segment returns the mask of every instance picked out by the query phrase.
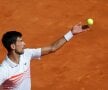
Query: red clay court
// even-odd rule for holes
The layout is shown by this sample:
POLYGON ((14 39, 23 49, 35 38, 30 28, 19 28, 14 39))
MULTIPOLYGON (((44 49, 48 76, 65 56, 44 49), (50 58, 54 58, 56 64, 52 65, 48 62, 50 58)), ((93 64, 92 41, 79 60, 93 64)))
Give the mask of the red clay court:
MULTIPOLYGON (((108 19, 108 1, 106 0, 1 0, 0 3, 0 40, 3 34, 3 33, 9 30, 16 30, 22 32, 23 34, 24 41, 26 42, 26 47, 42 47, 48 45, 62 36, 68 31, 71 26, 81 21, 84 25, 86 23, 86 19, 89 18, 93 18, 94 20, 94 24, 91 29, 91 30, 80 34, 75 36, 71 41, 67 43, 60 49, 56 52, 42 57, 41 60, 33 60, 31 63, 31 68, 32 86, 32 90, 108 90, 108 19)), ((1 43, 0 41, 0 62, 4 59, 6 52, 1 43)))

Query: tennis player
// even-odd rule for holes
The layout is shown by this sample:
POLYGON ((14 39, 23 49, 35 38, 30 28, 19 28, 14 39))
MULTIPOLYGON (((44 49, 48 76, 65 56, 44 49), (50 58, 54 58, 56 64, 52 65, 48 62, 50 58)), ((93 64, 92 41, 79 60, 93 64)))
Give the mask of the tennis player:
POLYGON ((68 41, 76 35, 76 34, 89 30, 89 27, 83 29, 81 23, 79 23, 72 27, 72 29, 59 39, 53 43, 48 46, 46 46, 42 48, 25 48, 25 43, 22 38, 22 34, 20 32, 16 31, 9 31, 5 33, 4 34, 2 38, 2 42, 7 51, 7 53, 6 58, 5 58, 0 66, 0 90, 31 90, 31 84, 30 67, 30 61, 35 58, 38 59, 43 55, 50 54, 48 53, 54 52, 62 46, 68 41))

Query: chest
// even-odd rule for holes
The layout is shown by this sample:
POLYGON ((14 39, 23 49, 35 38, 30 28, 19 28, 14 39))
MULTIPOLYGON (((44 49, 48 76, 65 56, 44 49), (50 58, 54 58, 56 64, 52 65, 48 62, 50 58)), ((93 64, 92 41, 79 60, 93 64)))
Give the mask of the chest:
POLYGON ((26 82, 24 81, 30 78, 30 63, 24 62, 21 63, 17 65, 18 66, 11 68, 13 67, 9 68, 8 69, 7 74, 7 78, 3 84, 3 87, 6 89, 10 89, 18 87, 21 83, 26 82))

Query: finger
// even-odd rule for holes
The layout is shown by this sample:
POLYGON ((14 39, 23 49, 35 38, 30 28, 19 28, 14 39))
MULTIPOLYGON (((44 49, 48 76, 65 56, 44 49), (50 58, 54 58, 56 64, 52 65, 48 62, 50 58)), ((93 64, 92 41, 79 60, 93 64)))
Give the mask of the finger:
POLYGON ((76 25, 81 26, 83 24, 80 22, 76 25))
POLYGON ((83 31, 87 31, 91 29, 89 28, 85 29, 83 29, 83 31))

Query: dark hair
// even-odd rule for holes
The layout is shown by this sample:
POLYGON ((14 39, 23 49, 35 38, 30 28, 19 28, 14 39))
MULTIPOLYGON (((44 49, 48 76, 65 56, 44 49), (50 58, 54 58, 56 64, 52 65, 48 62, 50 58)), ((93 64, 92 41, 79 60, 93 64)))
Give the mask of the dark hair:
POLYGON ((12 50, 11 49, 10 45, 13 44, 15 44, 18 37, 22 37, 22 34, 20 32, 14 31, 9 31, 5 33, 2 38, 2 42, 4 46, 7 50, 8 51, 12 50))

